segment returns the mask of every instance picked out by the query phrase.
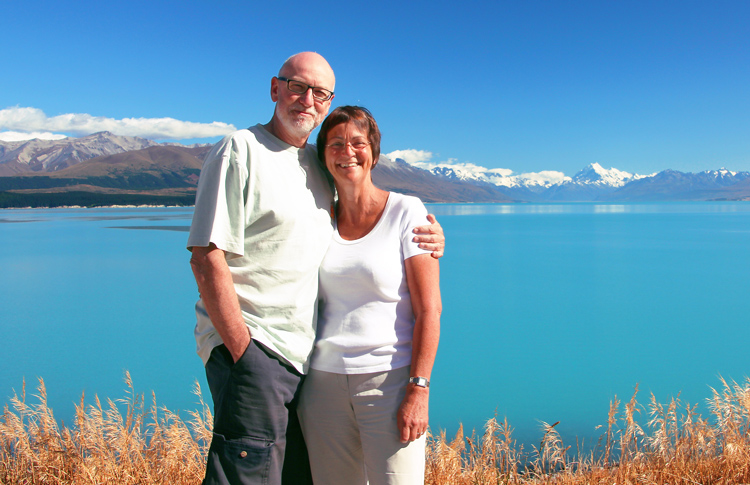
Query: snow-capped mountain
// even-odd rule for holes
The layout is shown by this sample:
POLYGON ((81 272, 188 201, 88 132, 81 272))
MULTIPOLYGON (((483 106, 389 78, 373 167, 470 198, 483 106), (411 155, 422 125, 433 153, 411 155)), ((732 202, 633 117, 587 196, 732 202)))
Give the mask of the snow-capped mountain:
POLYGON ((628 173, 614 168, 606 169, 597 163, 592 163, 581 170, 570 179, 549 187, 540 195, 543 200, 556 201, 567 201, 598 200, 633 181, 645 177, 641 175, 628 173))
POLYGON ((629 182, 644 177, 644 176, 621 171, 615 168, 605 169, 598 163, 592 163, 580 171, 571 179, 569 183, 573 183, 599 186, 606 187, 619 187, 623 186, 629 182))
POLYGON ((670 170, 648 175, 632 174, 615 168, 605 169, 598 163, 592 163, 571 177, 555 171, 544 171, 535 173, 515 174, 509 169, 489 169, 471 164, 445 164, 425 169, 439 177, 474 184, 492 184, 498 191, 515 200, 538 201, 602 201, 625 200, 710 200, 726 198, 736 199, 744 197, 750 187, 750 172, 733 172, 724 168, 696 173, 684 173, 670 170))
POLYGON ((471 164, 457 165, 442 164, 428 170, 434 174, 448 179, 474 183, 487 183, 497 186, 501 192, 515 198, 537 200, 592 200, 625 185, 631 181, 645 177, 643 176, 622 171, 615 168, 605 169, 598 163, 592 163, 571 178, 558 171, 543 171, 535 173, 513 174, 511 170, 499 169, 488 169, 471 164))
POLYGON ((536 191, 543 190, 557 184, 572 180, 560 172, 552 171, 545 171, 534 173, 512 175, 512 171, 503 169, 489 169, 473 165, 447 165, 443 164, 428 170, 432 173, 445 178, 467 182, 482 183, 488 183, 500 187, 514 188, 521 187, 536 191))
POLYGON ((713 181, 715 183, 722 186, 726 186, 733 185, 739 181, 750 178, 750 173, 746 172, 734 172, 722 167, 718 170, 710 171, 705 171, 698 174, 705 182, 713 181))
MULTIPOLYGON (((473 164, 442 163, 436 166, 416 161, 412 164, 395 156, 394 163, 384 159, 372 176, 382 188, 418 196, 428 202, 481 202, 610 201, 713 200, 750 200, 750 172, 734 172, 724 168, 696 173, 686 173, 670 170, 648 175, 631 174, 614 168, 606 169, 597 163, 589 164, 571 178, 558 170, 516 174, 510 169, 489 169, 473 164)), ((69 190, 100 184, 103 190, 147 190, 164 187, 176 190, 193 190, 203 158, 210 145, 190 146, 163 144, 141 138, 114 135, 106 131, 80 138, 0 142, 0 191, 69 190)))
POLYGON ((37 172, 53 172, 99 156, 109 155, 131 151, 159 145, 157 142, 143 138, 114 135, 108 132, 100 132, 80 138, 66 138, 58 140, 45 140, 37 139, 14 142, 6 142, 0 141, 0 175, 9 175, 32 171, 37 172))
POLYGON ((499 169, 488 169, 471 164, 459 165, 452 165, 442 164, 428 170, 434 174, 448 179, 472 182, 485 182, 501 187, 513 188, 522 187, 537 191, 547 189, 557 185, 578 184, 612 188, 620 187, 633 180, 636 180, 644 176, 621 171, 615 168, 605 169, 598 163, 592 163, 580 171, 572 178, 556 171, 546 171, 513 175, 511 170, 499 169))
POLYGON ((686 173, 673 170, 666 170, 650 176, 634 180, 602 198, 602 200, 638 201, 685 200, 730 200, 747 199, 750 194, 750 172, 733 172, 723 168, 718 170, 712 170, 695 173, 686 173))

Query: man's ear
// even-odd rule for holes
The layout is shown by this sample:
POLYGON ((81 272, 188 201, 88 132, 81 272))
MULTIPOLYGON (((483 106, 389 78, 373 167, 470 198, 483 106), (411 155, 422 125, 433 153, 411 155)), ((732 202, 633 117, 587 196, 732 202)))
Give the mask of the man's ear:
POLYGON ((271 93, 270 91, 272 101, 276 102, 278 101, 278 97, 279 81, 276 77, 273 77, 271 81, 271 93))

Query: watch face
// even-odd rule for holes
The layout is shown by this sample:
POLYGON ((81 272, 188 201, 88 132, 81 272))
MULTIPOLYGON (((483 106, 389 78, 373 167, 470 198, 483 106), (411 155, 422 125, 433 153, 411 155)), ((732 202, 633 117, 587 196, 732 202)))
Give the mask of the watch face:
POLYGON ((426 378, 422 377, 413 377, 409 379, 409 382, 413 383, 418 386, 421 387, 427 387, 429 386, 429 382, 426 378))

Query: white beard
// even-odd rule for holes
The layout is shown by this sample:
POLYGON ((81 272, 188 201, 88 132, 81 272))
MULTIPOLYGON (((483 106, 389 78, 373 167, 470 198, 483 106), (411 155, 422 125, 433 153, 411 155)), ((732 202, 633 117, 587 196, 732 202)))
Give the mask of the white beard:
POLYGON ((309 135, 313 130, 316 126, 315 119, 308 117, 301 117, 295 120, 292 120, 290 128, 292 128, 296 135, 302 136, 303 135, 309 135))
POLYGON ((298 137, 307 137, 317 125, 316 121, 317 113, 311 113, 313 117, 305 116, 296 116, 296 117, 289 112, 280 113, 279 120, 287 131, 291 134, 298 137))

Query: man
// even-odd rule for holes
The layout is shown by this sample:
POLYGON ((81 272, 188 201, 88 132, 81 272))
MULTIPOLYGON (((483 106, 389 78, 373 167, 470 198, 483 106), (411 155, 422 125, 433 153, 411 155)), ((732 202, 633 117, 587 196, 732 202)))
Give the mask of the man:
MULTIPOLYGON (((306 453, 296 414, 297 395, 314 344, 318 269, 332 236, 332 186, 319 167, 314 146, 306 144, 311 131, 322 122, 330 107, 335 84, 334 72, 323 57, 309 51, 288 58, 271 82, 271 98, 276 104, 271 122, 227 135, 207 156, 201 173, 188 245, 192 252, 191 264, 201 296, 196 306, 197 322, 195 332, 199 353, 206 366, 207 378, 214 403, 214 435, 209 452, 204 484, 266 483, 277 484, 283 481, 290 484, 311 483, 306 453)), ((415 237, 436 251, 435 256, 442 255, 442 232, 436 224, 419 229, 429 235, 415 237)))

